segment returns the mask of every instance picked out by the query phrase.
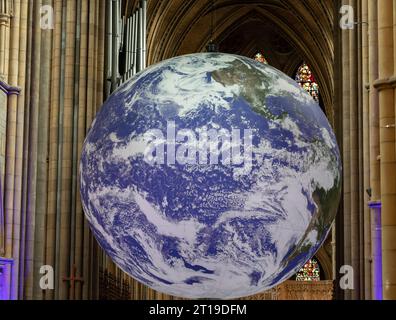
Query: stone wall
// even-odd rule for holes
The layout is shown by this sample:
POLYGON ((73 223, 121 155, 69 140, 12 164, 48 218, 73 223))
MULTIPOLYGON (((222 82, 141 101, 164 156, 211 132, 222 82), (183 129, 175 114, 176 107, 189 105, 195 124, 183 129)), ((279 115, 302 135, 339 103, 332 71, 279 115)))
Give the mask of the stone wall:
POLYGON ((6 113, 7 97, 5 93, 0 90, 0 202, 0 255, 1 257, 4 253, 4 213, 2 200, 4 197, 4 193, 3 189, 4 183, 5 155, 6 130, 6 113))
POLYGON ((0 174, 1 178, 0 181, 1 195, 1 199, 3 199, 4 195, 3 191, 4 181, 5 158, 6 134, 6 129, 7 107, 7 94, 2 91, 0 91, 0 174))
POLYGON ((311 282, 294 281, 288 280, 272 289, 260 294, 249 297, 241 300, 332 300, 334 295, 334 288, 333 281, 309 281, 311 282))

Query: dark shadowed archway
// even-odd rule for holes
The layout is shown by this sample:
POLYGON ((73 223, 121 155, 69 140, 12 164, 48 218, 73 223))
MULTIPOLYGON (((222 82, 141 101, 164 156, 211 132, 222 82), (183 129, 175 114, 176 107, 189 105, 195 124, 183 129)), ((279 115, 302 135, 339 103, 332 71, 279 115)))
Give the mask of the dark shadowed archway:
POLYGON ((321 88, 321 93, 326 114, 333 126, 336 122, 336 109, 333 104, 334 86, 333 80, 334 48, 333 41, 334 15, 335 9, 333 0, 318 1, 314 0, 299 1, 287 0, 270 0, 266 1, 240 0, 215 0, 213 8, 209 0, 159 0, 149 1, 148 42, 148 63, 150 64, 179 55, 204 51, 211 38, 211 21, 213 16, 215 22, 214 39, 219 45, 221 51, 249 56, 253 56, 255 50, 267 51, 266 55, 273 66, 283 71, 291 76, 293 72, 302 60, 306 61, 311 67, 321 88))

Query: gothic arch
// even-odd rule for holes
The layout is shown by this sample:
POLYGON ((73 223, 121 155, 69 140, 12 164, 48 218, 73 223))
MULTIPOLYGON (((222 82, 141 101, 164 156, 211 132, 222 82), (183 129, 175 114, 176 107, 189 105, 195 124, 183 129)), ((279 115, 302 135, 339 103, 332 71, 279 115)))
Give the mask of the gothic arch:
MULTIPOLYGON (((244 30, 237 27, 255 19, 270 23, 288 41, 295 51, 296 61, 292 61, 284 70, 289 76, 298 59, 306 61, 311 67, 321 88, 322 99, 330 122, 335 125, 333 102, 334 87, 333 78, 334 51, 333 38, 333 22, 335 10, 335 3, 331 0, 318 1, 314 0, 299 1, 287 0, 270 0, 265 2, 248 0, 241 1, 235 0, 216 0, 213 11, 215 22, 214 38, 218 41, 223 41, 232 35, 235 30, 244 30)), ((210 39, 211 1, 177 0, 159 0, 149 2, 148 51, 148 62, 151 64, 174 56, 188 53, 204 51, 206 46, 210 39), (161 11, 161 15, 154 14, 161 11)))
POLYGON ((322 276, 322 280, 332 280, 333 278, 332 259, 331 255, 327 252, 326 247, 326 243, 325 245, 321 247, 315 255, 321 266, 323 272, 322 276))

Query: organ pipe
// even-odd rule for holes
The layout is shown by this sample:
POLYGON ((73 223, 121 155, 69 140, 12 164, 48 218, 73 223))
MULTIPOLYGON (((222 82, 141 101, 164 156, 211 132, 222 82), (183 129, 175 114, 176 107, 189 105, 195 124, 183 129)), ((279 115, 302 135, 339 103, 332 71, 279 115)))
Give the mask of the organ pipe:
POLYGON ((147 37, 147 0, 143 0, 142 3, 142 13, 143 17, 142 18, 143 22, 143 26, 142 33, 143 31, 142 42, 142 70, 146 68, 146 57, 147 37))
POLYGON ((133 43, 133 70, 131 76, 133 76, 137 71, 137 64, 138 60, 137 58, 138 50, 137 52, 138 36, 138 16, 137 11, 134 15, 134 24, 133 43))
POLYGON ((119 46, 118 48, 119 41, 118 36, 119 38, 118 30, 119 32, 119 26, 118 17, 119 13, 118 6, 118 2, 117 0, 113 0, 112 3, 112 18, 113 16, 112 25, 112 59, 111 82, 111 90, 114 91, 117 87, 118 77, 119 55, 119 46))
POLYGON ((130 48, 130 41, 127 40, 130 39, 131 29, 130 30, 131 25, 131 21, 129 17, 126 21, 126 50, 125 67, 125 71, 124 80, 128 79, 127 78, 126 76, 128 71, 130 68, 130 57, 131 53, 130 48))
POLYGON ((106 55, 106 73, 105 78, 107 79, 106 86, 106 96, 110 95, 111 91, 112 66, 112 32, 113 34, 112 25, 113 16, 112 11, 112 0, 107 0, 106 5, 106 10, 109 14, 107 19, 106 20, 106 46, 107 50, 106 55))
POLYGON ((106 72, 106 76, 110 84, 108 88, 107 94, 109 94, 117 88, 122 83, 129 79, 138 72, 146 68, 147 32, 147 0, 141 0, 138 8, 128 17, 125 16, 121 17, 121 0, 108 0, 107 5, 110 14, 106 24, 107 32, 107 49, 106 72), (120 69, 120 53, 124 53, 123 67, 120 69), (119 70, 123 70, 123 75, 119 74, 119 70))

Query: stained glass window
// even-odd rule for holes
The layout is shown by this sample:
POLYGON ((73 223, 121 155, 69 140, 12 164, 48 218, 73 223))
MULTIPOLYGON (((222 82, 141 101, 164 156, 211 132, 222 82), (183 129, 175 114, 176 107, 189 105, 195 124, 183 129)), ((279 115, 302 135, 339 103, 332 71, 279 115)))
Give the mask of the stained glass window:
POLYGON ((320 267, 318 261, 314 258, 312 258, 304 265, 296 275, 295 280, 298 281, 320 281, 320 267))
POLYGON ((296 75, 296 80, 300 85, 303 88, 317 101, 319 102, 319 87, 311 70, 307 64, 303 63, 299 68, 296 75))
POLYGON ((267 60, 266 59, 262 53, 260 52, 258 52, 254 57, 255 60, 262 63, 267 64, 268 64, 267 60))

